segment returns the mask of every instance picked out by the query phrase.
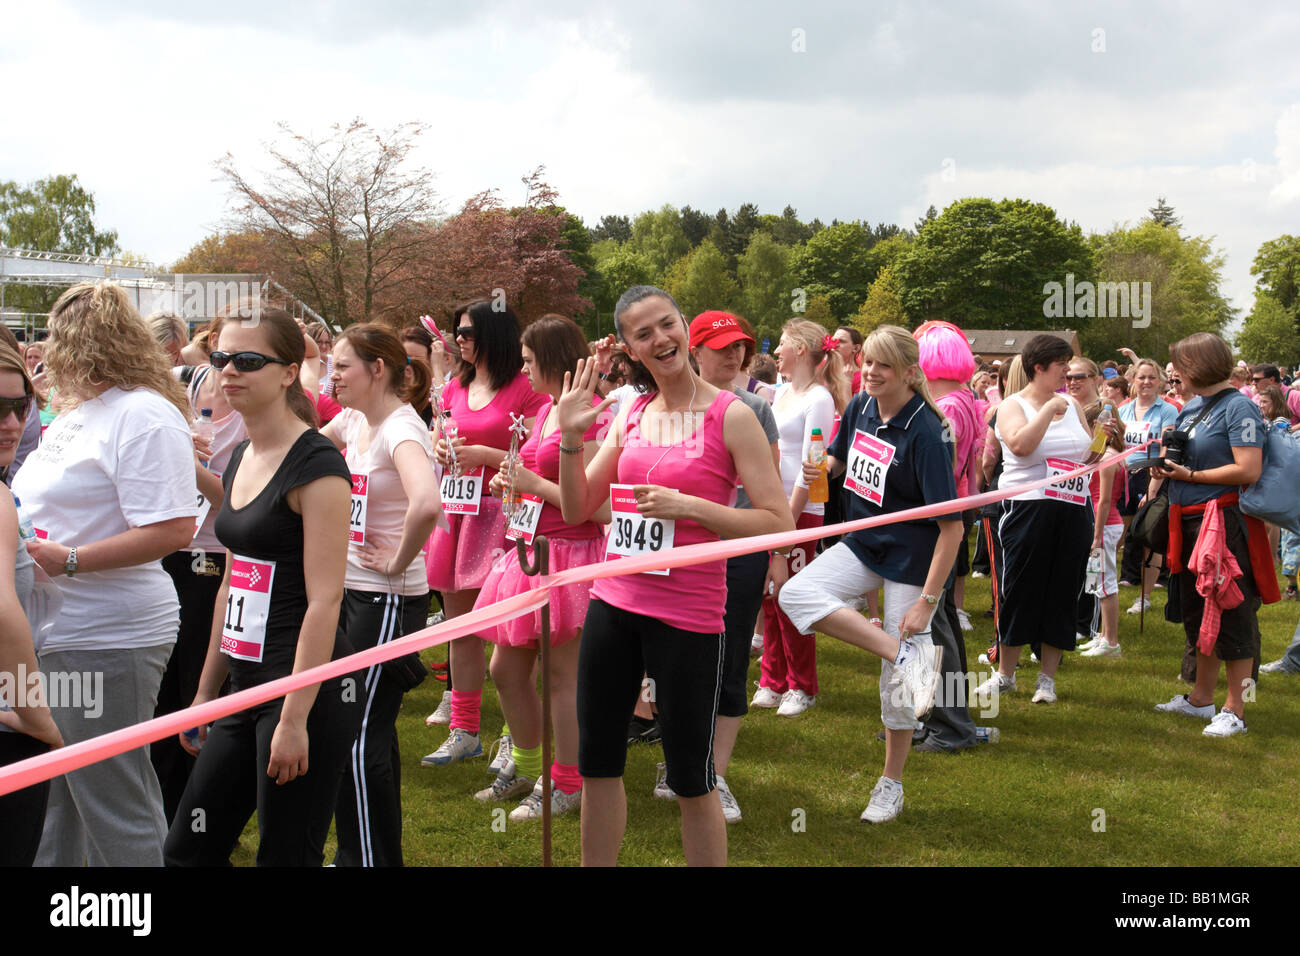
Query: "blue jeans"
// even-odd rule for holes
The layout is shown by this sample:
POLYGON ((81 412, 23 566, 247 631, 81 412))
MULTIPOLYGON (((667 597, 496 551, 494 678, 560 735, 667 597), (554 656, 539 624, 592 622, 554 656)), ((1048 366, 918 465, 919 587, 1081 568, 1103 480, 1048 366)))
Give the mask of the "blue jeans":
POLYGON ((1298 623, 1291 642, 1281 659, 1284 671, 1291 673, 1300 673, 1300 623, 1298 623))

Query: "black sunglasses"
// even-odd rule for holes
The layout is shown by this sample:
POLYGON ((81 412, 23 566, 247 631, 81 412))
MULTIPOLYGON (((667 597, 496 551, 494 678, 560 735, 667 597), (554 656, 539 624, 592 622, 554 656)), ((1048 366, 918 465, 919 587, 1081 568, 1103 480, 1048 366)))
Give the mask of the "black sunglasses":
POLYGON ((19 422, 25 422, 31 402, 31 395, 25 395, 20 398, 0 398, 0 422, 11 414, 15 416, 19 422))
POLYGON ((1073 373, 1071 374, 1067 374, 1066 379, 1072 381, 1079 381, 1088 379, 1092 377, 1091 375, 1084 373, 1073 373))
POLYGON ((455 330, 455 338, 459 338, 471 341, 473 341, 475 337, 474 328, 471 326, 463 326, 465 327, 460 327, 455 330))
POLYGON ((282 364, 286 365, 292 364, 281 359, 249 351, 230 354, 219 351, 211 352, 209 360, 212 367, 218 370, 223 369, 228 363, 232 363, 237 371, 245 373, 259 370, 269 363, 282 364))

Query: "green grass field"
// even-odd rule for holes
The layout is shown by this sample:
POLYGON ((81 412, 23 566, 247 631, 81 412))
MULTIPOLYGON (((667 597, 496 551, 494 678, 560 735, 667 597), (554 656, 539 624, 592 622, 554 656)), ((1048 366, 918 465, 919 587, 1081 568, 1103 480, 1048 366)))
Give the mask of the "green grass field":
MULTIPOLYGON (((756 866, 914 865, 1247 866, 1300 864, 1300 816, 1295 811, 1294 789, 1300 773, 1300 676, 1262 675, 1255 702, 1247 704, 1248 735, 1222 740, 1203 738, 1201 721, 1153 711, 1153 705, 1187 689, 1177 677, 1183 643, 1182 628, 1163 622, 1164 590, 1156 590, 1140 636, 1137 617, 1124 613, 1138 592, 1128 587, 1121 592, 1121 661, 1067 655, 1057 676, 1058 703, 1030 704, 1037 666, 1024 657, 1016 693, 1002 696, 999 716, 976 722, 999 727, 1002 740, 955 755, 915 753, 904 771, 906 806, 897 821, 873 827, 858 820, 884 762, 878 695, 879 660, 825 636, 818 638, 820 694, 816 707, 794 720, 755 710, 745 719, 728 779, 745 818, 728 829, 730 864, 756 866)), ((441 743, 447 728, 424 726, 445 685, 431 679, 407 696, 399 722, 403 761, 404 852, 408 866, 540 865, 541 823, 493 825, 492 807, 473 800, 473 793, 491 782, 485 757, 440 769, 422 768, 418 760, 441 743)), ((650 797, 661 748, 637 745, 627 755, 628 826, 621 862, 626 865, 682 865, 677 807, 650 797)), ((966 634, 969 663, 987 677, 988 667, 974 664, 993 637, 988 579, 969 579, 965 605, 977 629, 966 634)), ((1300 605, 1286 601, 1261 609, 1264 662, 1280 657, 1300 616, 1300 605)), ((580 863, 579 822, 576 814, 554 820, 554 862, 566 866, 580 863)), ((502 724, 499 704, 489 681, 483 696, 484 753, 502 724)), ((257 837, 251 822, 235 861, 250 866, 257 837)))

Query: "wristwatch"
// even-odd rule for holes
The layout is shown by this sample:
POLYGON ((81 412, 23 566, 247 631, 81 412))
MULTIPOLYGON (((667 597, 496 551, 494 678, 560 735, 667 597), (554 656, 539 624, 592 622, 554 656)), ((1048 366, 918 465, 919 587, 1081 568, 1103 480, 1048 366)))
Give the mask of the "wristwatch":
POLYGON ((941 596, 923 593, 920 596, 928 605, 932 607, 936 606, 941 596))
POLYGON ((64 567, 65 574, 70 577, 74 576, 78 568, 77 547, 72 547, 69 552, 64 567))

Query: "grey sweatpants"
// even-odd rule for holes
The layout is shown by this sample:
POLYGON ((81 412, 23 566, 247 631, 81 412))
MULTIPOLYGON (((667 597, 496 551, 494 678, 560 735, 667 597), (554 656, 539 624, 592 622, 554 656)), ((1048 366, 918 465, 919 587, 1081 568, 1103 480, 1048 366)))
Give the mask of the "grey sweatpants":
MULTIPOLYGON (((37 866, 163 866, 163 844, 167 831, 160 788, 146 745, 53 779, 43 833, 36 861, 37 866)), ((71 744, 152 719, 165 667, 173 646, 169 643, 136 649, 51 651, 40 655, 39 664, 48 682, 62 678, 65 687, 80 686, 81 699, 52 700, 51 713, 66 743, 71 744), (70 680, 72 674, 82 675, 79 681, 70 680)))

